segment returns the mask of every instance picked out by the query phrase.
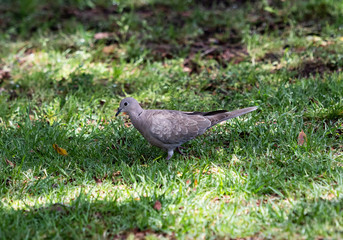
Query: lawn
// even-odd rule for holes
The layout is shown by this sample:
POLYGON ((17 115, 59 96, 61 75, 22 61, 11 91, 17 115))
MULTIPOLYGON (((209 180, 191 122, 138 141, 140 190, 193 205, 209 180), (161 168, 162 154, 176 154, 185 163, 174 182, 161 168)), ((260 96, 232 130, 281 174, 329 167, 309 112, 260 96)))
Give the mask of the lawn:
POLYGON ((50 0, 42 2, 37 0, 1 0, 0 8, 0 239, 343 239, 343 2, 334 0, 280 1, 209 0, 170 1, 148 0, 113 1, 99 0, 50 0), (134 97, 147 109, 170 109, 188 111, 232 110, 258 105, 258 110, 214 127, 201 136, 185 144, 184 155, 176 153, 168 162, 164 151, 152 146, 133 128, 127 115, 115 116, 120 100, 127 96, 134 97))

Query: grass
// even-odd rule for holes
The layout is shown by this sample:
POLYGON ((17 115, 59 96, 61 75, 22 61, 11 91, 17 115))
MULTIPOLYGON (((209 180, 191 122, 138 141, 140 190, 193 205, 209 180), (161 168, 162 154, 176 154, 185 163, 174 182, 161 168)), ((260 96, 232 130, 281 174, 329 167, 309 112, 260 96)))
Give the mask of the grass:
POLYGON ((137 1, 112 3, 105 1, 47 1, 44 6, 38 1, 5 1, 0 8, 0 154, 0 239, 13 239, 194 239, 338 239, 343 237, 343 176, 342 139, 343 117, 343 38, 339 30, 342 23, 343 5, 332 0, 271 2, 215 1, 213 5, 206 1, 174 1, 169 3, 137 1), (230 110, 250 106, 259 106, 259 110, 211 129, 204 135, 185 144, 184 157, 176 153, 170 161, 165 161, 166 153, 149 145, 131 125, 127 116, 114 117, 119 101, 126 96, 133 96, 146 108, 164 108, 189 111, 230 110), (68 156, 59 155, 53 148, 54 143, 68 152, 68 156), (303 130, 306 135, 306 144, 299 144, 298 135, 303 130), (106 33, 106 36, 95 38, 95 33, 106 33))

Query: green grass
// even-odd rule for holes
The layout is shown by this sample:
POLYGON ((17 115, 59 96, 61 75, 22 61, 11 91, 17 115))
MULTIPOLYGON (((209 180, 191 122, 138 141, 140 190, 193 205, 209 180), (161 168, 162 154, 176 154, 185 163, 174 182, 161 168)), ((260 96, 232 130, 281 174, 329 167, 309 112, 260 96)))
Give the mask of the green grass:
POLYGON ((343 237, 343 140, 343 36, 340 30, 343 22, 343 5, 332 0, 286 1, 270 4, 266 1, 251 3, 240 1, 217 2, 211 6, 208 1, 172 1, 166 4, 160 1, 119 1, 115 7, 108 1, 47 1, 45 5, 36 0, 4 1, 0 11, 0 239, 164 239, 234 239, 238 238, 261 239, 339 239, 343 237), (203 135, 183 145, 185 156, 176 153, 170 161, 165 161, 166 153, 149 145, 130 124, 127 116, 114 117, 119 101, 126 96, 133 96, 146 108, 162 108, 190 111, 231 110, 251 106, 259 106, 257 111, 215 127, 203 135), (68 152, 68 156, 59 155, 53 148, 54 143, 68 152), (306 144, 299 146, 298 135, 303 130, 306 135, 306 144), (107 31, 110 35, 103 39, 95 39, 94 34, 107 31), (162 208, 154 207, 159 201, 162 208))

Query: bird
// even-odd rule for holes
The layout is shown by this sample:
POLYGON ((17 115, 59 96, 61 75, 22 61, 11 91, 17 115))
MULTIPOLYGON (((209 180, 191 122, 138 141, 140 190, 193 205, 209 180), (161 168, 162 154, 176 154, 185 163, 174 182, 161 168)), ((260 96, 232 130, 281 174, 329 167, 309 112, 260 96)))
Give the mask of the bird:
POLYGON ((220 110, 208 112, 189 112, 173 110, 157 109, 148 109, 146 110, 141 107, 137 100, 131 97, 127 97, 122 99, 117 110, 116 117, 122 112, 127 113, 133 125, 143 136, 150 144, 165 150, 168 154, 166 159, 168 160, 173 156, 175 149, 181 153, 179 147, 183 144, 200 135, 204 134, 206 130, 221 122, 225 121, 256 110, 257 106, 249 107, 232 111, 220 110))

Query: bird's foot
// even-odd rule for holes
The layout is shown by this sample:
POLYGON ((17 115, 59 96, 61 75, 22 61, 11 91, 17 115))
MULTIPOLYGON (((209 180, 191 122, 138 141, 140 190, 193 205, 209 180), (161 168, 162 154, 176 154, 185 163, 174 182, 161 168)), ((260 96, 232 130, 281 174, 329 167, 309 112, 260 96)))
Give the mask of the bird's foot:
POLYGON ((168 155, 166 159, 167 160, 168 160, 173 156, 174 150, 168 150, 168 155))
POLYGON ((184 149, 186 148, 180 146, 176 148, 177 152, 181 154, 182 155, 186 155, 179 149, 184 149))

